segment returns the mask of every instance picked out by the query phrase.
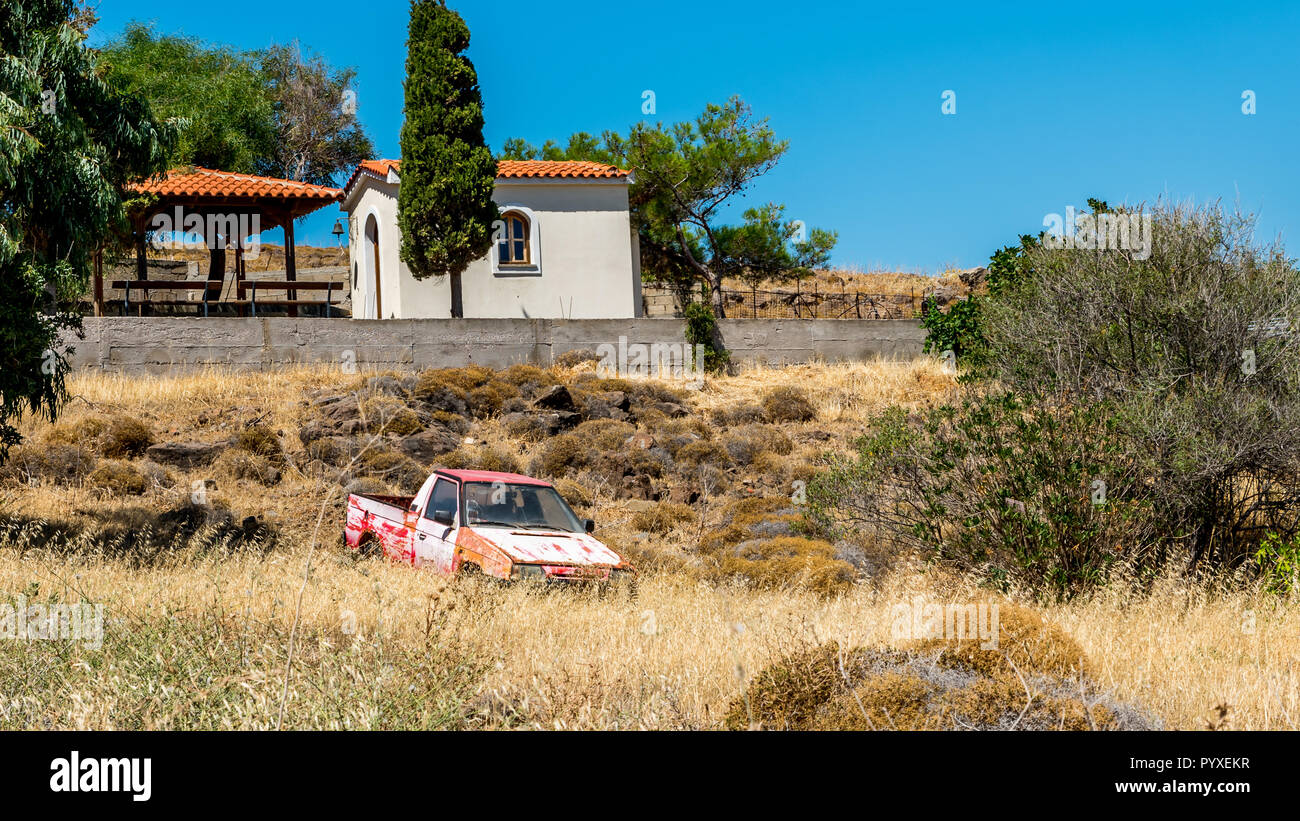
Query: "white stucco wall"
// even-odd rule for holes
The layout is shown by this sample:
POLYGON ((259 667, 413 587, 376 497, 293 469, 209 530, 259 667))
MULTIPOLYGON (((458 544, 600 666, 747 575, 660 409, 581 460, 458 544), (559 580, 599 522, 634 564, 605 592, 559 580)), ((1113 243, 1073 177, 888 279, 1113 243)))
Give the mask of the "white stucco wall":
MULTIPOLYGON (((640 304, 639 257, 628 211, 628 186, 626 180, 498 180, 494 199, 500 207, 520 206, 532 216, 534 237, 540 263, 535 272, 494 272, 492 254, 471 264, 462 277, 465 318, 619 319, 637 317, 640 304)), ((373 276, 369 275, 368 248, 365 238, 366 221, 373 213, 379 224, 383 318, 447 318, 452 313, 449 276, 416 281, 399 258, 400 237, 397 226, 397 185, 363 176, 342 206, 349 212, 351 261, 357 274, 353 300, 354 318, 375 318, 366 311, 373 297, 373 276)))

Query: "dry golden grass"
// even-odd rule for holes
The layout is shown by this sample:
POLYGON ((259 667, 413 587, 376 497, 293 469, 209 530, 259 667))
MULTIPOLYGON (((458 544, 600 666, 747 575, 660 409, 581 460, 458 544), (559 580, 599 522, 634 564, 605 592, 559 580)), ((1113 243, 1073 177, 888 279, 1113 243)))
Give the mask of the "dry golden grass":
MULTIPOLYGON (((966 582, 904 561, 893 572, 836 595, 703 584, 693 575, 662 570, 646 574, 637 599, 450 581, 379 561, 354 561, 338 547, 339 488, 322 509, 327 484, 288 468, 276 487, 234 482, 215 493, 241 515, 275 511, 282 536, 270 555, 187 557, 143 570, 115 560, 0 549, 0 603, 35 588, 43 600, 103 602, 109 622, 103 651, 69 643, 0 641, 0 676, 13 684, 0 700, 0 727, 498 727, 719 728, 729 704, 756 673, 780 658, 834 640, 844 647, 889 645, 890 609, 919 595, 941 602, 970 602, 985 597, 966 582), (285 685, 291 635, 296 661, 285 685)), ((1300 718, 1300 607, 1293 601, 1255 592, 1222 594, 1168 580, 1144 597, 1113 589, 1090 600, 1040 608, 1044 618, 1074 638, 1091 660, 1095 682, 1121 701, 1142 706, 1174 729, 1203 729, 1223 704, 1232 729, 1296 729, 1300 718)), ((353 384, 358 378, 315 368, 273 373, 206 372, 157 380, 86 372, 71 380, 74 399, 60 427, 93 417, 124 415, 145 420, 162 439, 234 434, 247 416, 294 443, 301 398, 312 389, 353 384)), ((817 420, 783 426, 797 441, 799 432, 820 428, 842 438, 861 431, 865 420, 891 403, 920 407, 937 403, 954 383, 935 363, 873 363, 742 369, 736 376, 712 379, 691 399, 700 413, 751 401, 776 386, 802 387, 818 412, 817 420)), ((7 512, 93 521, 98 513, 128 504, 168 510, 188 491, 190 475, 179 475, 176 489, 153 489, 138 498, 94 498, 82 489, 50 486, 1 490, 7 512)), ((592 514, 616 540, 629 533, 634 513, 596 493, 592 514)), ((493 426, 472 433, 516 453, 522 445, 493 426)), ((52 431, 29 420, 22 428, 37 443, 52 431)))

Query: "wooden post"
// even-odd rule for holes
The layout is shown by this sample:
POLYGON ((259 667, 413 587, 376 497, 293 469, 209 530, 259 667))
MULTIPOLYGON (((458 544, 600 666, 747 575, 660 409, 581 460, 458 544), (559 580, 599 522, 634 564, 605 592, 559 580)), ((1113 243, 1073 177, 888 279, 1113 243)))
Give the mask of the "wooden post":
POLYGON ((95 252, 94 259, 93 294, 94 316, 101 317, 104 315, 103 309, 104 297, 103 274, 103 257, 102 248, 95 252))
MULTIPOLYGON (((286 262, 286 280, 290 282, 296 282, 296 247, 293 216, 292 210, 288 210, 284 227, 286 262)), ((298 317, 298 305, 290 305, 288 312, 289 317, 298 317)), ((297 299, 297 291, 288 291, 288 300, 292 302, 297 299)))
MULTIPOLYGON (((143 219, 137 222, 136 237, 136 280, 147 280, 148 276, 146 252, 146 236, 144 230, 143 219)), ((148 297, 148 292, 143 290, 141 299, 138 305, 138 316, 144 316, 144 303, 148 297)))

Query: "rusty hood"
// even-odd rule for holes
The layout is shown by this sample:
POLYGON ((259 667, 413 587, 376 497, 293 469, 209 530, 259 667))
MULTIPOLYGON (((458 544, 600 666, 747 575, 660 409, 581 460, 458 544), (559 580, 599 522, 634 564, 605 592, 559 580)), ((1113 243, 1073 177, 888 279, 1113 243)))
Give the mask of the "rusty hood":
POLYGON ((558 531, 528 531, 506 528, 472 527, 474 535, 498 548, 515 562, 527 564, 545 564, 591 566, 617 566, 624 563, 622 557, 589 534, 558 531))

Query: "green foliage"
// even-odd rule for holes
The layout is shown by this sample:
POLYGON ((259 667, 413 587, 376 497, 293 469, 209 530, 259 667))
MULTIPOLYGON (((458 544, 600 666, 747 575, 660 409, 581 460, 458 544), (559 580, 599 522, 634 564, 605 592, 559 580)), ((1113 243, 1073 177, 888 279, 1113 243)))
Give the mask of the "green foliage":
POLYGON ((175 167, 191 165, 298 180, 327 186, 373 154, 373 145, 364 132, 347 95, 356 75, 353 69, 334 70, 319 56, 303 55, 298 45, 273 45, 262 51, 241 52, 182 36, 156 34, 150 27, 134 22, 101 52, 114 85, 149 102, 156 115, 184 120, 184 129, 169 162, 175 167))
POLYGON ((539 149, 518 138, 507 141, 502 155, 509 159, 588 160, 633 169, 636 179, 630 193, 631 216, 640 234, 644 277, 672 287, 685 297, 700 283, 708 287, 714 316, 726 317, 720 285, 726 276, 752 280, 801 278, 826 265, 838 236, 833 232, 815 228, 808 230, 798 221, 785 221, 783 205, 769 204, 744 211, 742 225, 721 224, 719 213, 738 196, 744 196, 755 181, 775 166, 789 145, 777 140, 766 120, 755 120, 749 106, 736 96, 723 105, 711 104, 695 120, 668 125, 634 124, 626 138, 608 131, 598 139, 584 132, 573 135, 564 148, 551 140, 539 149))
POLYGON ((464 53, 470 44, 470 33, 462 18, 439 0, 416 0, 412 3, 408 45, 405 122, 401 134, 403 184, 399 196, 399 219, 402 235, 401 257, 417 279, 446 275, 452 275, 452 316, 461 316, 460 275, 473 261, 485 255, 491 247, 492 224, 500 216, 492 197, 495 189, 496 163, 483 139, 483 106, 475 68, 464 53))
POLYGON ((1279 594, 1287 594, 1297 589, 1297 583, 1300 578, 1300 536, 1293 536, 1288 540, 1273 532, 1268 532, 1263 539, 1254 557, 1254 562, 1264 581, 1265 588, 1271 592, 1279 594))
POLYGON ((65 396, 64 385, 69 349, 59 344, 59 333, 79 329, 79 317, 56 310, 83 292, 89 278, 91 256, 111 232, 124 227, 123 193, 127 184, 165 169, 167 153, 176 140, 173 127, 156 122, 146 101, 118 91, 104 79, 96 54, 84 46, 84 36, 73 24, 79 9, 72 0, 9 0, 0 7, 0 200, 0 462, 21 438, 10 421, 28 412, 53 420, 65 396))
POLYGON ((935 308, 925 311, 921 319, 921 325, 928 333, 923 347, 926 353, 941 354, 949 350, 953 351, 957 361, 965 364, 978 363, 986 346, 981 327, 981 315, 980 296, 973 295, 956 302, 945 312, 935 308))
POLYGON ((686 318, 686 339, 691 351, 693 362, 697 345, 703 345, 704 359, 702 365, 704 370, 711 373, 718 373, 725 370, 730 359, 730 352, 726 350, 722 342, 715 317, 708 305, 696 302, 687 303, 684 313, 686 318))
MULTIPOLYGON (((1003 293, 1028 277, 1032 272, 1029 266, 1028 253, 1039 246, 1039 239, 1029 235, 1021 235, 1019 244, 998 249, 991 257, 986 280, 988 295, 973 294, 954 303, 946 312, 929 306, 920 320, 927 333, 924 352, 940 354, 949 350, 953 351, 957 362, 969 367, 975 375, 987 362, 988 344, 984 332, 984 303, 999 298, 1003 293)), ((1090 204, 1104 208, 1105 204, 1090 198, 1090 204)))
POLYGON ((939 562, 980 575, 995 586, 1011 583, 1049 595, 1065 596, 1104 582, 1111 565, 1122 556, 1145 570, 1155 570, 1167 556, 1144 532, 1155 512, 1144 502, 1131 457, 1116 434, 1123 421, 1112 407, 1059 405, 1002 393, 975 397, 910 418, 902 408, 891 408, 874 421, 872 431, 856 443, 856 457, 836 460, 808 486, 812 519, 831 532, 845 527, 882 530, 939 562), (1100 497, 1097 481, 1106 482, 1100 497))
POLYGON ((184 119, 184 127, 169 162, 174 166, 192 165, 243 173, 258 173, 276 152, 277 138, 273 95, 259 67, 257 54, 236 51, 227 47, 206 45, 194 38, 157 34, 144 24, 130 23, 122 36, 102 49, 102 60, 107 67, 109 80, 126 94, 147 101, 158 117, 184 119))

